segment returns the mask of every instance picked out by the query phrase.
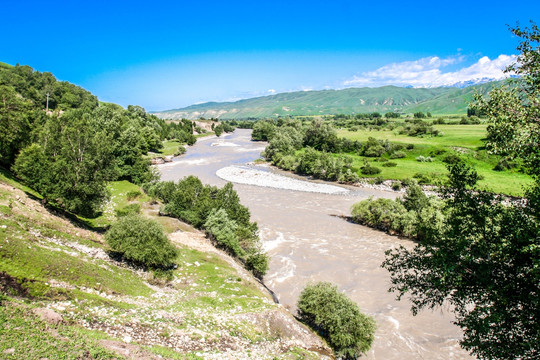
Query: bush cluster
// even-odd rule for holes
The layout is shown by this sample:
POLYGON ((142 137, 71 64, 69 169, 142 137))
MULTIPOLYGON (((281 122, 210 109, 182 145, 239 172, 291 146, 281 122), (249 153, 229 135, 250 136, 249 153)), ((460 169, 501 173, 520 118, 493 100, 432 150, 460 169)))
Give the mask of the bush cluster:
POLYGON ((344 359, 355 359, 369 350, 374 340, 375 322, 372 318, 362 313, 356 303, 351 300, 344 294, 338 291, 337 287, 329 283, 321 282, 304 287, 297 304, 299 318, 322 336, 334 350, 338 357, 344 359))
POLYGON ((162 228, 156 221, 132 214, 120 218, 117 222, 112 225, 105 235, 105 238, 112 250, 121 254, 126 259, 148 268, 166 268, 171 266, 177 255, 177 250, 169 241, 162 228))
POLYGON ((214 186, 204 185, 197 177, 189 176, 175 183, 171 181, 150 183, 143 186, 144 190, 151 196, 160 200, 164 203, 161 212, 190 223, 197 228, 206 230, 207 234, 216 244, 244 262, 247 268, 257 276, 262 277, 268 269, 268 259, 261 249, 260 239, 257 235, 258 227, 256 223, 250 221, 250 210, 240 204, 240 200, 231 183, 227 183, 224 187, 220 189, 214 186))
MULTIPOLYGON (((375 199, 371 198, 359 202, 353 205, 351 210, 353 221, 368 226, 393 234, 402 235, 410 238, 421 239, 425 236, 426 229, 431 228, 436 228, 442 224, 443 217, 442 207, 443 203, 435 197, 427 197, 419 186, 413 183, 407 189, 403 199, 398 199, 394 200, 381 198, 375 199)), ((396 184, 395 190, 399 190, 401 183, 398 187, 396 184)))

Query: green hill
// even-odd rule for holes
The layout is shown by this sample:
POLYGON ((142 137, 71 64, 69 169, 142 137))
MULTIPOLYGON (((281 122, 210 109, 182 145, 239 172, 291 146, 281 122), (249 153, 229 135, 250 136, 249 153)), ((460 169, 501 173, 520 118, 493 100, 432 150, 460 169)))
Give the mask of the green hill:
POLYGON ((429 111, 434 114, 456 114, 465 113, 475 91, 484 93, 501 82, 491 82, 462 89, 445 87, 433 88, 407 88, 392 86, 387 86, 376 88, 351 88, 340 90, 301 91, 273 95, 242 100, 234 102, 211 102, 189 106, 184 108, 170 110, 153 113, 159 117, 166 119, 178 119, 182 118, 193 119, 201 117, 209 118, 232 119, 271 117, 291 115, 315 115, 348 114, 375 112, 383 113, 393 111, 405 113, 412 113, 418 111, 429 111))

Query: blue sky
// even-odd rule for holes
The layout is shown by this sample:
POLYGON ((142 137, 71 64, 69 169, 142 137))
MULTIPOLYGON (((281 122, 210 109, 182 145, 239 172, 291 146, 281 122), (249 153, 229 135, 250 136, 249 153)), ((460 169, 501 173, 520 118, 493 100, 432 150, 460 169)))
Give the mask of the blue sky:
POLYGON ((90 90, 102 100, 126 105, 137 104, 149 110, 164 110, 207 101, 226 101, 287 91, 362 86, 379 86, 387 84, 421 86, 436 86, 482 76, 498 77, 503 66, 512 61, 518 41, 505 25, 526 24, 540 15, 540 1, 499 2, 495 1, 412 2, 398 1, 177 1, 44 1, 2 0, 0 62, 27 64, 40 71, 51 71, 59 80, 66 80, 90 90))

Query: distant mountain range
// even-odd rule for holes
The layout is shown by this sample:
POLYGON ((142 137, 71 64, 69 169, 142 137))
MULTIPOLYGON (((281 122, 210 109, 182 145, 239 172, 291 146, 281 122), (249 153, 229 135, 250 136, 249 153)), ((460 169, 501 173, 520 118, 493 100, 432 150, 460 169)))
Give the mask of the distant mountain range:
POLYGON ((153 113, 159 117, 166 119, 194 119, 201 118, 238 119, 272 117, 291 115, 311 115, 352 114, 374 112, 384 113, 393 111, 408 114, 420 111, 435 114, 465 114, 475 92, 485 94, 495 87, 501 85, 503 81, 492 81, 470 86, 466 83, 456 84, 452 87, 422 88, 410 88, 391 86, 387 86, 375 88, 350 88, 339 90, 300 91, 272 95, 241 100, 233 102, 209 102, 190 106, 183 108, 157 112, 153 113))

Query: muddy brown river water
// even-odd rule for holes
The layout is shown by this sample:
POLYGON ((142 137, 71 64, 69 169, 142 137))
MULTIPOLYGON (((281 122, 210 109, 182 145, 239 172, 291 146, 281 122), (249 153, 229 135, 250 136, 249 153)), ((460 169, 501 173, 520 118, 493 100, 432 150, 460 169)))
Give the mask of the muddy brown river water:
MULTIPOLYGON (((412 242, 345 221, 334 215, 349 215, 351 205, 370 196, 394 198, 396 193, 370 189, 342 187, 346 192, 335 194, 289 190, 238 183, 233 184, 243 203, 251 210, 252 220, 257 221, 265 249, 271 258, 269 271, 265 278, 266 285, 274 291, 283 305, 294 311, 296 301, 303 287, 311 281, 328 281, 336 284, 352 299, 358 303, 362 311, 374 317, 377 323, 376 340, 367 355, 367 359, 468 359, 472 358, 458 346, 461 330, 452 323, 453 317, 449 309, 425 310, 416 316, 411 316, 409 300, 395 301, 395 294, 389 293, 390 280, 388 272, 380 267, 386 250, 399 245, 412 246, 412 242)), ((220 138, 202 138, 182 156, 169 163, 158 166, 164 180, 177 180, 189 175, 197 175, 204 183, 221 186, 227 182, 215 174, 220 169, 248 164, 259 157, 266 144, 250 141, 250 130, 239 130, 220 138)), ((271 172, 289 178, 304 179, 266 167, 255 166, 256 171, 271 172)), ((260 175, 246 172, 247 182, 260 175)))

